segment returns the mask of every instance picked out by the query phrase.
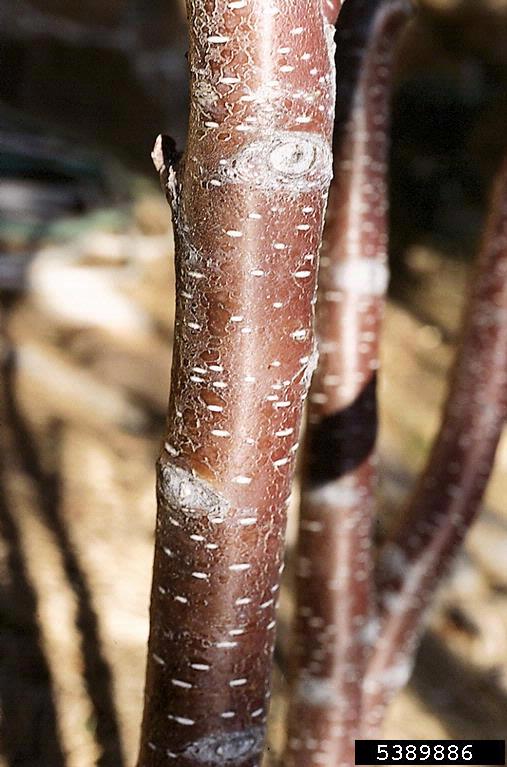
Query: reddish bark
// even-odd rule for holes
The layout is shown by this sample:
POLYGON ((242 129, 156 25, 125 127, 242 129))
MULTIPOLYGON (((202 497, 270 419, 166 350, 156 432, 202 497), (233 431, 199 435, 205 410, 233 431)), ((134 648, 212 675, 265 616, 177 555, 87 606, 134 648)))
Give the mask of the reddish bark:
POLYGON ((416 645, 423 626, 424 616, 439 583, 476 515, 493 466, 496 448, 507 414, 507 159, 499 174, 492 202, 492 207, 476 269, 472 277, 470 295, 464 315, 464 333, 454 369, 441 427, 426 468, 419 482, 401 527, 392 541, 387 544, 380 559, 378 585, 383 613, 381 631, 365 682, 367 722, 371 733, 375 731, 384 714, 387 704, 408 678, 416 645))
POLYGON ((331 135, 334 105, 333 29, 323 18, 321 0, 223 0, 189 0, 191 109, 187 150, 177 168, 159 141, 154 159, 167 182, 175 229, 177 288, 175 344, 167 435, 158 467, 158 510, 145 707, 139 767, 166 765, 257 765, 261 758, 268 701, 277 594, 282 564, 286 506, 295 457, 302 408, 315 359, 312 327, 317 259, 331 167, 331 135))
POLYGON ((338 19, 343 0, 323 0, 323 12, 326 19, 330 24, 335 25, 338 19))
POLYGON ((377 425, 376 410, 376 373, 378 365, 378 339, 387 282, 387 194, 386 185, 391 77, 396 41, 411 10, 405 0, 349 0, 341 13, 337 35, 338 87, 334 171, 322 250, 317 321, 320 359, 311 389, 302 494, 298 555, 295 682, 291 702, 287 765, 333 765, 353 763, 353 748, 361 717, 361 687, 367 656, 375 639, 376 625, 372 607, 372 521, 375 508, 376 462, 374 451, 377 425))

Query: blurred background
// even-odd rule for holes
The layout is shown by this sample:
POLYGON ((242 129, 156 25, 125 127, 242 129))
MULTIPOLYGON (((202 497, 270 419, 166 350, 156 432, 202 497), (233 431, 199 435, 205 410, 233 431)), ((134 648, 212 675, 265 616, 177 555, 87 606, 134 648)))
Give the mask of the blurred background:
MULTIPOLYGON (((1 767, 127 767, 135 762, 142 701, 155 506, 154 463, 163 426, 169 377, 174 299, 170 216, 148 157, 155 137, 162 130, 184 143, 187 106, 184 9, 180 0, 1 0, 0 11, 0 629, 1 767)), ((390 524, 419 471, 438 423, 448 368, 454 353, 467 274, 480 237, 491 181, 507 143, 507 2, 503 0, 420 0, 420 13, 401 46, 393 107, 391 293, 384 334, 381 392, 382 527, 390 524)), ((386 735, 401 738, 502 738, 507 736, 507 440, 504 436, 481 515, 435 605, 410 684, 392 707, 386 735)), ((278 670, 273 708, 272 755, 280 742, 286 690, 282 670, 278 670)), ((281 609, 280 644, 285 645, 292 600, 289 571, 281 609)))

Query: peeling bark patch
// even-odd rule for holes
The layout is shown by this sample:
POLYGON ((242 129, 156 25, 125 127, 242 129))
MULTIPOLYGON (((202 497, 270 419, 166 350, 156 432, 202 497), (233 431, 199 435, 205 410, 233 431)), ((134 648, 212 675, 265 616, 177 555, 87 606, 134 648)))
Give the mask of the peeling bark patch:
POLYGON ((389 271, 386 263, 375 258, 363 258, 354 262, 350 261, 337 265, 334 270, 333 280, 336 287, 354 294, 365 294, 373 296, 383 296, 387 288, 389 277, 389 271))
POLYGON ((323 510, 327 509, 334 510, 339 506, 341 508, 350 508, 359 504, 362 500, 362 496, 358 488, 354 482, 351 482, 349 477, 342 477, 312 489, 306 489, 303 491, 305 503, 312 505, 312 507, 317 507, 323 510))
POLYGON ((337 693, 334 685, 329 680, 315 677, 304 676, 299 681, 295 693, 297 699, 305 701, 308 705, 328 707, 336 705, 337 699, 337 693))
POLYGON ((303 358, 299 360, 302 364, 306 365, 303 376, 302 381, 302 385, 305 391, 309 389, 313 376, 318 364, 319 356, 319 351, 316 343, 315 343, 311 354, 308 359, 303 362, 303 358))
POLYGON ((161 467, 158 489, 159 499, 166 509, 179 510, 186 518, 200 518, 204 517, 224 520, 230 509, 230 503, 218 493, 204 480, 187 470, 171 463, 164 463, 161 467))
POLYGON ((197 762, 208 765, 226 765, 230 764, 239 765, 262 752, 264 740, 263 727, 253 727, 240 732, 222 733, 203 738, 191 744, 181 753, 182 757, 191 758, 197 762))

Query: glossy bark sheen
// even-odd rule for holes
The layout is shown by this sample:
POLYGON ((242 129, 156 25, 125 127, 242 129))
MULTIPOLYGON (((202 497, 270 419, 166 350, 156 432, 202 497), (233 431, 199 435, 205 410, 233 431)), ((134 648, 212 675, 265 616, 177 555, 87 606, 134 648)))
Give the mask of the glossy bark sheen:
POLYGON ((496 448, 507 414, 507 160, 498 176, 490 215, 476 269, 473 275, 469 299, 464 316, 464 333, 454 370, 440 431, 401 528, 385 549, 380 560, 378 583, 383 611, 381 634, 369 667, 366 681, 368 721, 371 733, 375 731, 389 701, 408 679, 414 651, 422 627, 424 615, 442 575, 448 567, 477 512, 493 466, 496 448))
POLYGON ((344 0, 323 0, 323 9, 324 15, 326 19, 330 24, 335 25, 337 21, 343 1, 344 0))
POLYGON ((177 300, 175 344, 167 436, 158 467, 158 511, 145 708, 139 765, 257 765, 261 757, 267 711, 279 576, 282 565, 285 517, 303 404, 315 360, 312 326, 317 258, 331 167, 331 136, 334 105, 333 28, 325 21, 320 0, 189 0, 191 109, 187 152, 175 169, 159 142, 155 161, 166 179, 173 212, 176 244, 177 300))
POLYGON ((348 0, 340 14, 337 35, 338 88, 334 170, 322 251, 317 318, 320 361, 311 387, 298 551, 296 665, 286 762, 292 765, 336 765, 353 763, 353 742, 360 728, 362 679, 367 657, 376 636, 371 583, 372 563, 372 521, 375 508, 376 464, 374 453, 377 426, 376 407, 376 373, 378 366, 378 340, 387 283, 387 195, 386 184, 391 74, 397 38, 409 15, 410 6, 402 0, 348 0))

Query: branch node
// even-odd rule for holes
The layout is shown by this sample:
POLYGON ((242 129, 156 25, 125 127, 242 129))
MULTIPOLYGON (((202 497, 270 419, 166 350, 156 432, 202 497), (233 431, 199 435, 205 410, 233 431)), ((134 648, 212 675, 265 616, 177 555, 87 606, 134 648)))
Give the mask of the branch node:
POLYGON ((169 136, 161 134, 157 137, 151 156, 155 167, 160 177, 160 181, 167 198, 173 209, 177 198, 177 170, 182 154, 177 150, 175 141, 169 136))

